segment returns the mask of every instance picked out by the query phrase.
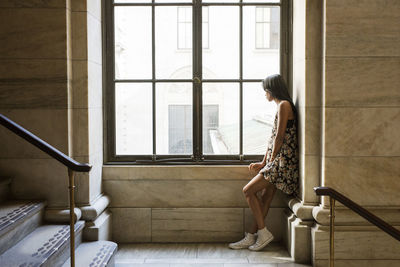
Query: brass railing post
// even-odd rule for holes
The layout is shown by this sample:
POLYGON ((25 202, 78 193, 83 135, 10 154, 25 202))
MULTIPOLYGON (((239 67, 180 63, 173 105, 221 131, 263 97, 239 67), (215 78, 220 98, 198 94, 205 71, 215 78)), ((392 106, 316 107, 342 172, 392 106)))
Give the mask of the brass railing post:
POLYGON ((74 201, 74 187, 75 189, 74 180, 74 172, 70 169, 68 169, 69 183, 69 192, 70 220, 70 265, 71 267, 75 267, 75 234, 74 229, 75 221, 74 210, 75 206, 74 201))
POLYGON ((334 267, 334 229, 335 207, 335 200, 333 197, 329 197, 330 201, 330 246, 329 263, 330 267, 334 267))

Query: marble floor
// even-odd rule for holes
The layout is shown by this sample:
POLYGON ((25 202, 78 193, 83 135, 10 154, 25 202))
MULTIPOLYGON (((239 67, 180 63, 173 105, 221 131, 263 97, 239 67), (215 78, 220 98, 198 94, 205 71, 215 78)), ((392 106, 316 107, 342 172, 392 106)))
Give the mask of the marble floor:
POLYGON ((126 267, 130 266, 135 267, 207 267, 307 267, 312 265, 295 264, 286 250, 283 246, 277 243, 271 243, 261 251, 255 252, 247 249, 237 250, 233 250, 227 247, 227 243, 136 243, 134 244, 118 244, 118 251, 115 259, 116 267, 126 267))

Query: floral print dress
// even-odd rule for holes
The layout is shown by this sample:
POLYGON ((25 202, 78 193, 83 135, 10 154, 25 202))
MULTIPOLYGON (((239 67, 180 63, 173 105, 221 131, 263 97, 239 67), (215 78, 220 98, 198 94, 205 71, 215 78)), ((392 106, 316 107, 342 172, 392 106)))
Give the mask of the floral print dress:
POLYGON ((276 113, 271 137, 268 143, 267 154, 267 165, 258 172, 264 175, 278 189, 289 195, 294 195, 299 196, 299 168, 298 164, 299 162, 296 118, 292 120, 288 120, 285 132, 284 140, 279 152, 272 163, 268 164, 272 155, 273 143, 277 133, 277 129, 278 113, 276 113))

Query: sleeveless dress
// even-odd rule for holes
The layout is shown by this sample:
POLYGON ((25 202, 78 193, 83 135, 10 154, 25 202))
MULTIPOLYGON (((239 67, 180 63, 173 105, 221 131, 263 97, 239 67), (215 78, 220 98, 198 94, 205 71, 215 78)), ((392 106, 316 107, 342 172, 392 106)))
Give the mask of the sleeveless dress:
POLYGON ((278 112, 276 113, 271 137, 268 143, 267 154, 267 165, 258 172, 264 175, 278 189, 289 195, 294 195, 299 196, 299 162, 296 118, 288 121, 286 127, 284 140, 279 152, 276 156, 275 160, 270 164, 268 164, 272 155, 273 144, 277 131, 278 112))

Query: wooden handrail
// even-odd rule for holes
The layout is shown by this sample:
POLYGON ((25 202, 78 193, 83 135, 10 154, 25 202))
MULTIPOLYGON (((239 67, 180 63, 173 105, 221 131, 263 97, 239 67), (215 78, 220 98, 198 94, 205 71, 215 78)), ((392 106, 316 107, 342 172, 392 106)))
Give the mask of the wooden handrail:
POLYGON ((81 172, 88 172, 91 170, 91 166, 87 164, 83 164, 76 161, 63 153, 46 142, 36 136, 16 123, 4 116, 4 115, 0 114, 0 124, 24 139, 28 142, 35 146, 55 159, 70 169, 74 171, 81 172))
POLYGON ((338 201, 358 214, 393 237, 399 241, 400 241, 400 231, 362 207, 351 200, 345 196, 333 189, 328 187, 314 187, 315 193, 319 196, 329 196, 338 201))

